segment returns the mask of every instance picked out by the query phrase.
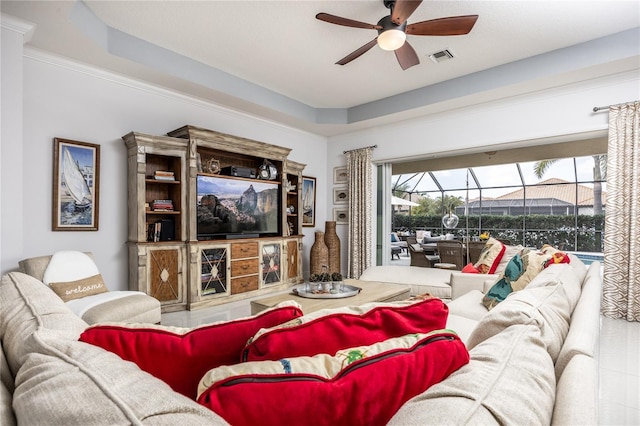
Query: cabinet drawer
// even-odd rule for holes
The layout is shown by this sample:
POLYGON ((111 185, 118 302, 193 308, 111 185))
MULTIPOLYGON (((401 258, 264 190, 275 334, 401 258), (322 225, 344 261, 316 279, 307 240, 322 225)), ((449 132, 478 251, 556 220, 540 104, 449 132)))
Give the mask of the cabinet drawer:
POLYGON ((235 243, 231 245, 231 255, 232 259, 249 258, 258 256, 258 242, 247 242, 245 243, 235 243))
POLYGON ((231 294, 241 293, 258 289, 258 275, 236 278, 231 280, 231 294))
POLYGON ((234 277, 253 274, 258 274, 259 271, 258 266, 258 260, 256 257, 255 259, 237 260, 231 262, 231 276, 234 277))

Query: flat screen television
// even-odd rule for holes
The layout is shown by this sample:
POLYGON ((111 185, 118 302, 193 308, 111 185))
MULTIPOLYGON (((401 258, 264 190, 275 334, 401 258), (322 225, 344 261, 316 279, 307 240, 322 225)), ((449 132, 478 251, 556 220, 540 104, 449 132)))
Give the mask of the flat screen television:
POLYGON ((197 228, 198 240, 204 240, 250 236, 275 236, 280 235, 280 192, 278 183, 270 181, 246 180, 222 176, 212 176, 198 175, 196 180, 197 188, 197 228))

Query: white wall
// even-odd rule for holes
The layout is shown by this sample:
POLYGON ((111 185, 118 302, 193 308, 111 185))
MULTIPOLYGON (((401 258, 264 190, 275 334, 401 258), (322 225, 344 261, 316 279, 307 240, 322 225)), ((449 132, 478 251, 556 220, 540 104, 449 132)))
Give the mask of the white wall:
MULTIPOLYGON (((22 154, 23 182, 15 181, 16 189, 25 195, 23 201, 14 206, 26 223, 21 234, 22 241, 16 248, 3 253, 3 274, 6 262, 16 266, 20 258, 49 254, 58 250, 73 249, 93 252, 103 275, 110 289, 125 289, 127 273, 126 239, 127 213, 126 151, 121 136, 131 131, 160 135, 186 124, 193 125, 291 148, 290 159, 307 164, 304 174, 318 178, 317 188, 319 201, 326 198, 326 138, 300 131, 223 108, 61 59, 38 51, 27 50, 24 61, 24 106, 22 154), (57 137, 99 144, 101 148, 99 230, 95 232, 51 232, 53 137, 57 137)), ((304 267, 307 272, 308 251, 313 241, 313 228, 304 228, 305 263, 304 267)), ((317 221, 322 224, 325 219, 324 210, 318 213, 317 221)), ((1 198, 6 202, 4 190, 1 198)), ((4 221, 3 226, 12 226, 4 221)))
MULTIPOLYGON (((373 152, 373 158, 376 163, 448 156, 464 153, 489 151, 518 146, 533 146, 545 143, 578 140, 587 136, 604 135, 608 126, 608 116, 607 112, 593 113, 592 108, 636 100, 640 98, 640 73, 637 70, 557 87, 552 89, 451 110, 376 128, 329 138, 327 161, 327 174, 336 166, 345 164, 343 151, 372 145, 378 145, 373 152)), ((339 237, 346 241, 346 227, 339 227, 339 237)), ((329 199, 328 216, 333 207, 329 199)))
POLYGON ((22 181, 22 167, 23 151, 21 147, 23 107, 22 98, 23 65, 22 61, 23 45, 29 38, 34 28, 31 24, 2 14, 1 19, 1 80, 0 89, 1 93, 0 136, 0 200, 0 270, 4 271, 9 265, 5 260, 10 253, 21 250, 22 244, 23 217, 21 213, 21 207, 24 196, 22 189, 17 183, 22 181))

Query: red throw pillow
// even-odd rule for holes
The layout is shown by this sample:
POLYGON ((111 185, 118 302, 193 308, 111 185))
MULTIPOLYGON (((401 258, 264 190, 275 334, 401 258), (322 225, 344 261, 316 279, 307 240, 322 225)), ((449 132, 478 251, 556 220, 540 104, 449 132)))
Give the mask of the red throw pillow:
POLYGON ((215 323, 191 329, 147 324, 108 324, 89 327, 82 333, 79 340, 98 346, 116 354, 125 360, 134 362, 139 368, 164 381, 174 390, 190 398, 195 399, 198 383, 205 372, 217 366, 233 364, 239 362, 242 351, 248 339, 260 329, 274 326, 303 315, 298 303, 287 301, 258 315, 232 321, 215 323))
POLYGON ((440 330, 427 334, 413 334, 384 341, 371 346, 352 347, 338 352, 335 356, 322 354, 311 357, 287 358, 276 361, 258 361, 217 368, 208 372, 200 382, 197 401, 215 412, 232 425, 247 425, 278 426, 292 423, 334 426, 373 425, 385 425, 402 405, 469 362, 469 355, 465 346, 454 332, 447 330, 440 330))
POLYGON ((474 265, 473 263, 467 263, 469 264, 465 265, 461 272, 466 273, 479 274, 480 272, 474 265))
POLYGON ((312 356, 320 353, 335 354, 338 350, 350 347, 373 344, 391 338, 411 333, 422 333, 445 328, 449 309, 444 302, 436 297, 424 300, 387 303, 372 303, 354 307, 322 310, 281 325, 268 330, 261 330, 247 345, 243 353, 243 361, 276 360, 287 357, 312 356))

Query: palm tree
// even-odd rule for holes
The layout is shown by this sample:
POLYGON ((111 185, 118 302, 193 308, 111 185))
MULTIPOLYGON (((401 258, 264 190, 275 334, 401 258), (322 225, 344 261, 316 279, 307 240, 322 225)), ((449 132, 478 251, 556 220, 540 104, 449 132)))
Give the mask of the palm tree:
MULTIPOLYGON (((602 196, 602 188, 601 181, 606 180, 607 162, 607 154, 601 154, 599 155, 593 155, 594 162, 593 173, 594 184, 593 189, 593 196, 594 200, 593 203, 594 215, 603 215, 602 196)), ((555 163, 556 159, 551 159, 549 160, 542 160, 535 163, 534 168, 534 172, 537 178, 541 179, 545 173, 553 163, 555 163)))
MULTIPOLYGON (((607 154, 602 154, 598 155, 593 155, 594 162, 593 173, 593 207, 594 215, 603 215, 602 196, 602 188, 601 181, 606 180, 607 162, 607 154)), ((556 160, 552 159, 553 160, 541 160, 534 165, 534 174, 540 179, 548 169, 556 160)), ((596 225, 595 242, 595 248, 598 252, 602 250, 602 231, 598 225, 596 225)))

